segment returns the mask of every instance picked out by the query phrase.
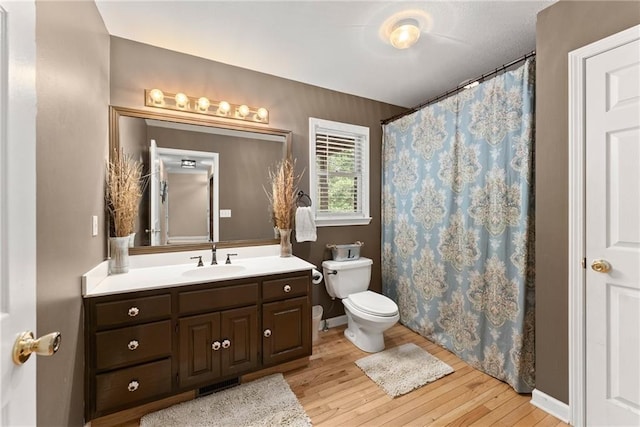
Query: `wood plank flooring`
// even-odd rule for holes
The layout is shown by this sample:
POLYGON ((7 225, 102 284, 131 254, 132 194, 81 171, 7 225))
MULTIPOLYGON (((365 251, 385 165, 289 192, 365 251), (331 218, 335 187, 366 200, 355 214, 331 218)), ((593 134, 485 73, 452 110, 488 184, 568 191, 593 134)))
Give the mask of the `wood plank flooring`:
MULTIPOLYGON (((283 374, 315 426, 472 426, 476 427, 487 426, 549 427, 568 426, 563 422, 530 404, 531 395, 519 395, 508 385, 474 369, 450 352, 418 335, 402 325, 397 324, 385 333, 386 348, 390 348, 410 342, 414 343, 453 367, 455 372, 396 399, 389 396, 363 373, 354 363, 358 359, 367 355, 348 341, 343 335, 344 327, 333 328, 327 332, 320 332, 320 340, 314 347, 308 366, 295 368, 283 374)), ((138 411, 135 415, 126 417, 124 413, 116 414, 108 422, 96 425, 115 425, 130 427, 139 426, 139 418, 142 414, 138 411)))
POLYGON ((368 354, 353 346, 343 335, 344 327, 334 328, 327 332, 321 332, 308 366, 285 373, 285 377, 315 426, 549 426, 568 426, 561 421, 530 404, 531 395, 519 395, 508 385, 472 368, 453 354, 401 325, 396 325, 385 333, 385 343, 388 348, 411 342, 421 347, 453 367, 456 372, 400 397, 391 398, 359 369, 354 362, 368 354))

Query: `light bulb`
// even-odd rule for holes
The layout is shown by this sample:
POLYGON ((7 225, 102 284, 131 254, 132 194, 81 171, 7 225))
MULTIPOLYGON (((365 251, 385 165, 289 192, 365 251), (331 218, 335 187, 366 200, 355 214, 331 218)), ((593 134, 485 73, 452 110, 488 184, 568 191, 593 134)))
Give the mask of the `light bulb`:
POLYGON ((405 49, 416 43, 420 36, 420 30, 418 22, 413 19, 406 19, 398 22, 394 27, 390 35, 390 41, 393 46, 398 49, 405 49))
POLYGON ((164 95, 162 91, 158 89, 153 89, 149 92, 149 96, 153 104, 159 105, 163 104, 164 100, 164 95))
POLYGON ((250 110, 248 106, 243 104, 244 105, 240 105, 237 110, 238 114, 242 117, 246 117, 249 114, 250 110))
POLYGON ((221 101, 219 104, 218 109, 218 113, 222 115, 226 115, 230 110, 231 108, 229 103, 225 101, 221 101))
POLYGON ((187 107, 189 100, 189 98, 183 93, 177 93, 175 96, 176 107, 183 109, 187 107))
POLYGON ((262 107, 257 110, 257 118, 261 120, 262 121, 266 120, 266 119, 268 116, 268 111, 266 108, 262 107))
POLYGON ((202 112, 206 112, 209 109, 210 103, 209 99, 205 97, 202 97, 198 99, 197 103, 197 107, 198 111, 202 112))

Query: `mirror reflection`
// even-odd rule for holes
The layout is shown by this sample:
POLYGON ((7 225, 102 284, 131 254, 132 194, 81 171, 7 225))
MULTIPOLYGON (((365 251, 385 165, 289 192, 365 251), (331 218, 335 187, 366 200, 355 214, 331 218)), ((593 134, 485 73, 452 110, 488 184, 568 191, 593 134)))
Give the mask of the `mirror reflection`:
POLYGON ((157 251, 173 250, 177 247, 207 244, 212 242, 263 241, 271 242, 275 237, 264 188, 268 186, 270 169, 290 152, 290 132, 257 127, 241 126, 200 119, 112 107, 112 144, 118 144, 124 152, 143 162, 145 172, 149 178, 141 203, 134 241, 136 247, 155 247, 157 251))

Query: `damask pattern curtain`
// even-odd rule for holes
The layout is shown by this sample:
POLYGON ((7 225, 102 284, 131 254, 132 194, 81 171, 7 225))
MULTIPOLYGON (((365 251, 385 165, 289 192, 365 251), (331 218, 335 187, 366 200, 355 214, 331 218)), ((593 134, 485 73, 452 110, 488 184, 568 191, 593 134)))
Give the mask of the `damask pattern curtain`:
POLYGON ((402 324, 452 351, 473 366, 508 383, 518 392, 530 392, 534 386, 534 220, 533 216, 534 84, 535 62, 531 58, 520 67, 401 118, 384 126, 383 157, 383 292, 398 303, 402 324))

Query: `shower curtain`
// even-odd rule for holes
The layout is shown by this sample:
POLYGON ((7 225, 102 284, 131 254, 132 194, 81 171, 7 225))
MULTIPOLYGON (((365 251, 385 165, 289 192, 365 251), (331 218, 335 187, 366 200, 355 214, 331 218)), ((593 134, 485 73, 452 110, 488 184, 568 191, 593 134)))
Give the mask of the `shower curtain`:
POLYGON ((534 220, 533 216, 534 90, 535 61, 530 59, 519 67, 385 125, 383 145, 383 210, 382 257, 383 293, 396 301, 399 307, 401 323, 453 352, 471 365, 509 384, 519 393, 531 392, 534 386, 534 220))

